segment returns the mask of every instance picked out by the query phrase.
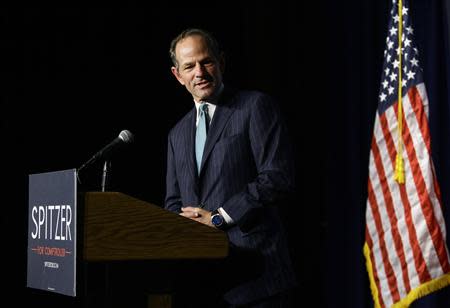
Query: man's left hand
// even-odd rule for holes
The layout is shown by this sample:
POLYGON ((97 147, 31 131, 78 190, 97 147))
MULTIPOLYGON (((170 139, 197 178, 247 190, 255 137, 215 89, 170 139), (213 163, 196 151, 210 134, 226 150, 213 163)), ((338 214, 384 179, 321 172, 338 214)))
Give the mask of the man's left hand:
POLYGON ((186 206, 188 207, 183 207, 181 208, 182 212, 181 211, 180 215, 191 219, 211 227, 214 227, 211 222, 211 212, 210 212, 198 207, 186 206))

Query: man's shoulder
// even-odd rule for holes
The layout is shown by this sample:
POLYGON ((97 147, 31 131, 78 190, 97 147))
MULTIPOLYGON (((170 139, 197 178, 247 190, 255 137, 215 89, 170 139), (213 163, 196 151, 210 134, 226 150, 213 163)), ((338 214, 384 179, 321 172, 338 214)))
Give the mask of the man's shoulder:
POLYGON ((257 90, 241 90, 236 95, 236 100, 243 108, 247 108, 251 109, 258 108, 256 109, 262 108, 264 109, 268 107, 272 107, 277 104, 275 98, 268 94, 264 92, 257 90))
POLYGON ((193 113, 192 109, 184 115, 172 128, 169 133, 169 135, 182 131, 185 131, 190 127, 188 126, 193 124, 192 120, 193 114, 193 113))
POLYGON ((246 99, 257 99, 261 98, 268 97, 268 94, 258 90, 241 90, 237 92, 237 94, 238 96, 246 99))
POLYGON ((275 99, 263 91, 255 90, 250 90, 231 88, 226 88, 225 95, 228 99, 228 101, 233 101, 231 102, 238 104, 236 105, 248 106, 262 102, 268 102, 272 103, 275 99))

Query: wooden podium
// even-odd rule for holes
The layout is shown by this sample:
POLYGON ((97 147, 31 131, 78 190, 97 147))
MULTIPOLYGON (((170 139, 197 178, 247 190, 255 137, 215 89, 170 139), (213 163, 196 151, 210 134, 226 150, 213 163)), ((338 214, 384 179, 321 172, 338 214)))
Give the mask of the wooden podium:
POLYGON ((163 209, 155 205, 139 200, 118 192, 91 192, 84 194, 84 200, 78 200, 79 204, 84 202, 83 235, 83 259, 87 261, 136 260, 223 258, 227 256, 228 250, 227 238, 225 233, 163 209))
MULTIPOLYGON (((219 260, 228 256, 228 242, 226 234, 222 231, 209 227, 166 210, 153 204, 145 202, 118 192, 88 192, 78 194, 78 222, 77 226, 79 235, 78 252, 78 258, 84 265, 95 264, 124 264, 129 265, 135 263, 140 264, 157 264, 159 271, 159 276, 165 276, 163 263, 168 262, 172 264, 189 260, 219 260)), ((148 307, 171 307, 170 294, 162 294, 160 298, 155 295, 150 295, 148 307)), ((83 278, 85 282, 90 283, 89 272, 85 271, 83 278)), ((99 279, 107 282, 109 273, 106 269, 106 277, 99 279)), ((164 281, 170 283, 170 278, 165 277, 164 281)), ((129 277, 123 279, 125 283, 131 279, 129 277)), ((142 283, 150 282, 150 277, 142 283)), ((163 283, 153 281, 154 285, 163 283)), ((153 280, 162 279, 155 276, 153 280)))

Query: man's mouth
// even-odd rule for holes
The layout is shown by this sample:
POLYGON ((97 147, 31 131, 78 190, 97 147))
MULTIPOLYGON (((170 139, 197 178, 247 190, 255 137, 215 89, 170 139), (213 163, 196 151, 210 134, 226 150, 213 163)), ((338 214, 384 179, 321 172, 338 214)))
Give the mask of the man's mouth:
POLYGON ((199 82, 194 85, 197 87, 198 87, 202 88, 210 85, 210 82, 208 81, 201 81, 203 82, 199 82))

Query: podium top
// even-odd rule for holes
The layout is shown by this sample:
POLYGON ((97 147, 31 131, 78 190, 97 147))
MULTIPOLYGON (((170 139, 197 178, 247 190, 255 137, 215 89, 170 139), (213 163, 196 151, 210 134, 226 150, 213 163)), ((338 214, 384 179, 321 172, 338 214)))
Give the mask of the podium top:
POLYGON ((84 218, 80 224, 83 234, 83 259, 87 261, 130 260, 161 260, 209 258, 225 258, 228 254, 228 240, 225 232, 207 226, 184 217, 155 205, 118 192, 86 192, 79 197, 79 204, 84 204, 84 218))

